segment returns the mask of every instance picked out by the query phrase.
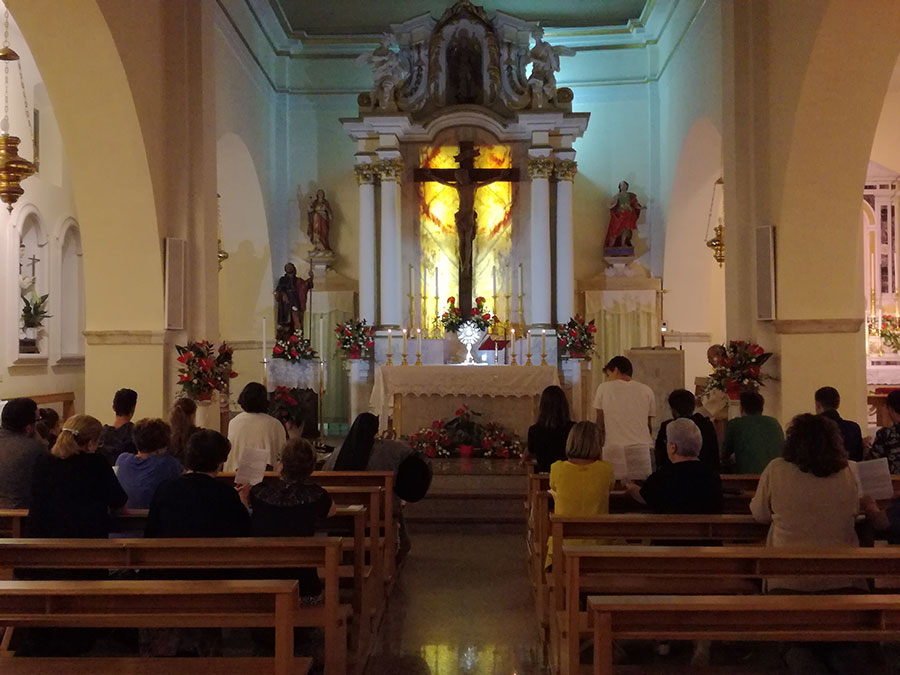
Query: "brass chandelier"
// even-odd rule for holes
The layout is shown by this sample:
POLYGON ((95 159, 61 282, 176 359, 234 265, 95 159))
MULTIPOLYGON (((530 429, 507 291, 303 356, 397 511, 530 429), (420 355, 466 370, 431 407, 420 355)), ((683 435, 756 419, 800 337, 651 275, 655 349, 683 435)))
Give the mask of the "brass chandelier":
POLYGON ((32 127, 22 71, 20 57, 9 45, 9 11, 7 8, 4 15, 4 38, 0 53, 0 59, 4 66, 4 114, 0 124, 0 201, 5 202, 10 213, 15 203, 25 193, 20 182, 37 172, 33 163, 19 156, 18 149, 20 138, 9 134, 9 72, 10 62, 18 62, 19 75, 22 88, 26 119, 30 128, 32 127))

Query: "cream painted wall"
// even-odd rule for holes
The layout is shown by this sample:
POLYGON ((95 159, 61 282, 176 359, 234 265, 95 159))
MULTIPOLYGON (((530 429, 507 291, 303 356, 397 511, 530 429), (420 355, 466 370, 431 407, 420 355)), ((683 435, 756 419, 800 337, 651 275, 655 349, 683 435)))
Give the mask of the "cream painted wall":
POLYGON ((900 90, 888 91, 885 97, 872 147, 871 160, 895 171, 900 171, 900 121, 900 90))

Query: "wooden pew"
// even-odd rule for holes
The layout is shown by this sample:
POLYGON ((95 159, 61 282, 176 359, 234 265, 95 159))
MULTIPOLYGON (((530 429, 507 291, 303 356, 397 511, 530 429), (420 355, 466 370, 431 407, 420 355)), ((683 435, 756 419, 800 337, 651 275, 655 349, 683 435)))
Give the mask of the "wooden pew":
POLYGON ((617 639, 656 640, 800 641, 895 641, 900 639, 900 595, 861 595, 763 596, 696 596, 590 596, 587 602, 594 635, 594 675, 613 675, 612 642, 617 639))
POLYGON ((51 403, 62 403, 62 413, 59 418, 63 422, 75 414, 75 396, 74 392, 62 392, 58 393, 29 396, 27 398, 31 399, 39 406, 51 403))
POLYGON ((579 610, 581 595, 752 595, 760 593, 762 579, 772 577, 798 577, 811 578, 823 576, 848 579, 871 578, 900 578, 900 549, 893 547, 871 548, 773 548, 762 546, 696 547, 641 546, 586 546, 563 544, 565 560, 564 608, 556 613, 551 648, 563 675, 576 674, 579 668, 579 638, 589 633, 587 613, 579 610))
MULTIPOLYGON (((721 477, 723 490, 735 492, 744 492, 752 494, 756 491, 759 479, 759 475, 755 474, 723 474, 721 477)), ((891 478, 895 495, 900 497, 900 475, 892 475, 891 478)))
POLYGON ((161 539, 0 539, 0 568, 42 569, 185 570, 249 569, 256 570, 302 567, 323 568, 324 600, 322 605, 309 607, 301 606, 294 614, 293 625, 299 627, 319 627, 324 630, 326 675, 344 675, 347 671, 347 620, 351 613, 351 607, 339 604, 339 569, 343 539, 335 537, 308 538, 161 539))
MULTIPOLYGON (((251 666, 249 672, 265 672, 285 675, 309 672, 309 659, 294 659, 293 622, 300 608, 296 581, 0 581, 0 624, 11 626, 70 627, 275 627, 275 657, 253 667, 252 660, 243 659, 243 666, 251 666)), ((42 666, 45 672, 73 672, 62 667, 56 659, 18 657, 2 659, 1 671, 5 673, 35 672, 34 667, 42 666)), ((207 672, 226 672, 236 666, 229 658, 189 659, 204 664, 207 672)), ((117 663, 105 663, 107 659, 73 659, 94 673, 116 672, 117 663)), ((179 659, 164 659, 174 672, 182 672, 179 659)), ((156 673, 162 664, 155 659, 130 659, 144 662, 146 667, 156 666, 156 673)))

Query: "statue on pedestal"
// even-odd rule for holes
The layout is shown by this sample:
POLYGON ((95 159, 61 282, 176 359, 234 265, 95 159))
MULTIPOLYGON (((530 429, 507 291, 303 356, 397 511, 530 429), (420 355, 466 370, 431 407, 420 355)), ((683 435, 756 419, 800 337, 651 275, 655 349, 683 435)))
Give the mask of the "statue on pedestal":
POLYGON ((629 183, 623 180, 618 186, 619 192, 612 199, 609 206, 610 218, 605 244, 605 248, 632 248, 632 240, 643 205, 639 203, 635 193, 629 191, 629 183))
POLYGON ((332 213, 329 202, 325 197, 324 190, 318 189, 314 197, 310 195, 307 210, 308 223, 307 234, 315 252, 331 252, 329 241, 330 229, 332 218, 332 213))
POLYGON ((372 102, 378 107, 383 109, 392 108, 397 109, 394 100, 396 91, 408 75, 408 69, 402 57, 390 47, 395 41, 394 35, 386 33, 381 36, 380 43, 373 52, 360 55, 357 59, 358 64, 368 64, 372 67, 374 84, 371 93, 372 102))
POLYGON ((560 56, 575 56, 575 51, 566 47, 554 46, 542 40, 544 33, 543 29, 539 26, 532 31, 532 36, 535 40, 535 45, 530 51, 529 55, 532 66, 532 72, 528 79, 528 85, 532 88, 533 96, 541 98, 540 103, 551 101, 556 98, 557 86, 555 73, 560 71, 560 56))
POLYGON ((309 291, 313 288, 313 274, 311 269, 308 280, 297 276, 296 268, 293 263, 287 263, 284 267, 285 274, 279 279, 274 294, 276 302, 277 337, 286 338, 292 334, 303 330, 303 323, 309 291))

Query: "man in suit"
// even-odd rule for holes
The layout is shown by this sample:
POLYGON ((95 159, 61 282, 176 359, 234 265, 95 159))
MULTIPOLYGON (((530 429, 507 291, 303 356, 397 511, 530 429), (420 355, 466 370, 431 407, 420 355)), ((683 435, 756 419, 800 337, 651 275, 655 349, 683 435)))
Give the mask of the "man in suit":
POLYGON ((832 420, 838 425, 842 435, 846 452, 851 461, 863 461, 863 444, 861 430, 858 424, 852 421, 845 420, 839 415, 838 410, 840 403, 840 394, 834 387, 826 386, 817 390, 814 395, 816 413, 832 420))

